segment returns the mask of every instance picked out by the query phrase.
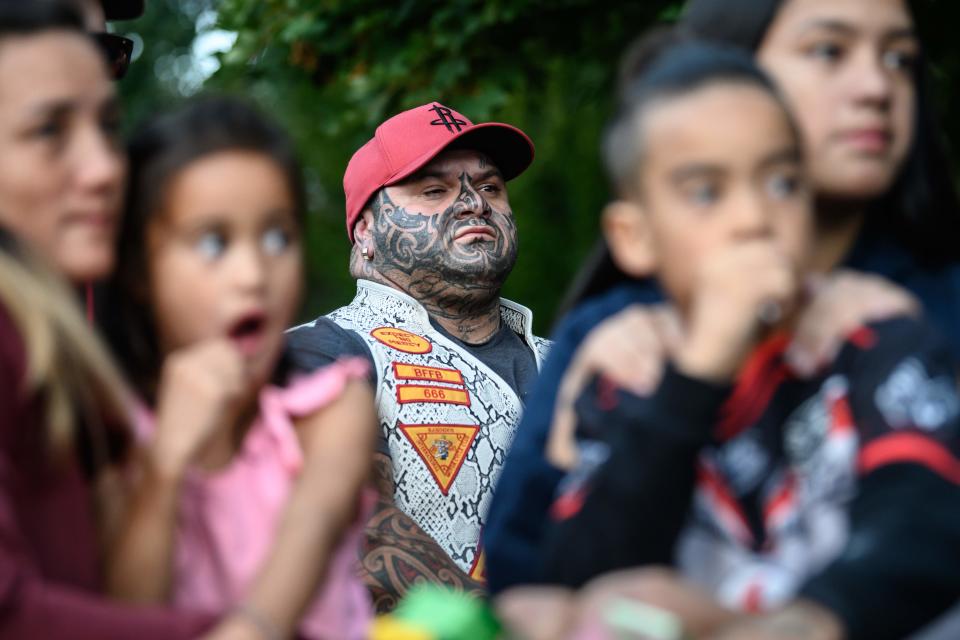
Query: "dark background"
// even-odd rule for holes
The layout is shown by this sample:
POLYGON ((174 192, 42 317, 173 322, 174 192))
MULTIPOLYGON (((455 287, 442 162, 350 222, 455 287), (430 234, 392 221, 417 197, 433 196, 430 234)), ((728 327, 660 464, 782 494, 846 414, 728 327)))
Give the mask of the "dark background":
MULTIPOLYGON (((548 332, 560 300, 580 262, 597 236, 597 217, 609 194, 599 161, 598 142, 609 109, 619 56, 628 43, 650 26, 676 18, 683 3, 660 0, 629 2, 602 0, 468 0, 379 2, 350 0, 147 0, 147 13, 137 21, 114 24, 115 31, 135 36, 138 57, 121 87, 131 128, 147 115, 201 91, 223 91, 248 96, 287 127, 296 140, 306 166, 311 200, 308 235, 308 278, 303 318, 312 317, 349 301, 355 287, 347 272, 348 243, 344 227, 342 173, 350 156, 388 115, 436 99, 477 121, 500 120, 519 126, 533 138, 538 154, 532 167, 508 186, 520 233, 520 258, 503 294, 534 309, 538 332, 548 332), (211 56, 204 51, 218 42, 224 51, 211 56)), ((960 143, 960 97, 955 80, 960 79, 960 4, 955 0, 919 0, 913 3, 919 30, 932 62, 937 103, 952 158, 960 143)))

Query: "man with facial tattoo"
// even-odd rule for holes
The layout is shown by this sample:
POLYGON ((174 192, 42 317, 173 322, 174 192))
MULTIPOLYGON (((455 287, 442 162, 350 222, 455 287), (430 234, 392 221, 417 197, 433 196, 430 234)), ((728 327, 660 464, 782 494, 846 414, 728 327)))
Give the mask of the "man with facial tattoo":
POLYGON ((491 496, 522 411, 524 399, 535 378, 549 343, 531 334, 531 311, 498 295, 516 260, 519 241, 505 183, 523 172, 533 159, 533 144, 521 130, 501 123, 475 124, 459 113, 435 102, 400 113, 379 126, 373 138, 354 154, 344 176, 348 237, 353 244, 350 269, 357 282, 357 294, 352 303, 289 332, 291 350, 298 365, 310 369, 349 355, 366 357, 373 365, 383 439, 375 463, 381 500, 369 522, 360 564, 379 611, 389 610, 410 585, 425 580, 479 593, 483 587, 482 530, 491 496))

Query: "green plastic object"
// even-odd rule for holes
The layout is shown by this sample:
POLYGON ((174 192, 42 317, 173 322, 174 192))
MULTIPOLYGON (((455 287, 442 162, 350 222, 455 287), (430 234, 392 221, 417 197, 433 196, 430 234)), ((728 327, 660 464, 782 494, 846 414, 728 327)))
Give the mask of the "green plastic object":
POLYGON ((607 628, 614 633, 613 638, 643 638, 647 640, 684 640, 683 628, 679 618, 669 611, 628 598, 617 598, 608 603, 604 608, 603 615, 603 620, 607 628))
POLYGON ((398 620, 428 632, 436 640, 495 640, 500 637, 502 627, 486 602, 465 594, 433 585, 423 585, 410 591, 392 614, 398 620))

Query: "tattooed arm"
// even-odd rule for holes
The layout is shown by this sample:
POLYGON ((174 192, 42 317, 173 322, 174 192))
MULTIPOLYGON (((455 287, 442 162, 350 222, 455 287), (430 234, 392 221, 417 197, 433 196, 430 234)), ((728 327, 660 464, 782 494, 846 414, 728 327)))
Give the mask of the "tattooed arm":
POLYGON ((367 524, 361 556, 361 575, 370 592, 377 611, 382 613, 392 610, 407 591, 416 584, 427 582, 445 585, 480 597, 484 596, 483 585, 472 579, 460 569, 441 547, 408 516, 395 506, 393 498, 393 472, 390 457, 378 452, 374 457, 374 470, 376 485, 381 496, 373 515, 367 524))

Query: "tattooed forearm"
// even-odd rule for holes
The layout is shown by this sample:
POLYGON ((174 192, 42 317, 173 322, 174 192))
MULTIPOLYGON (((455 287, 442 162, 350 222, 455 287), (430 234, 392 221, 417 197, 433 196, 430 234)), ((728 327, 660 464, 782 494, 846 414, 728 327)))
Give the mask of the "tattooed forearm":
POLYGON ((378 452, 374 454, 372 470, 373 476, 373 483, 379 494, 381 499, 392 504, 395 487, 393 477, 392 461, 387 455, 378 452))
POLYGON ((381 497, 373 516, 367 523, 363 545, 360 551, 360 574, 368 588, 378 612, 386 612, 392 610, 404 594, 414 585, 426 582, 444 585, 483 597, 483 586, 472 579, 460 569, 435 541, 393 503, 394 490, 392 464, 388 456, 377 452, 374 457, 374 483, 381 497))
POLYGON ((481 597, 485 594, 482 585, 473 580, 458 567, 430 536, 425 533, 405 514, 388 502, 381 500, 374 515, 368 523, 360 560, 360 573, 371 594, 376 610, 381 613, 392 610, 404 594, 413 586, 423 583, 440 584, 481 597))

